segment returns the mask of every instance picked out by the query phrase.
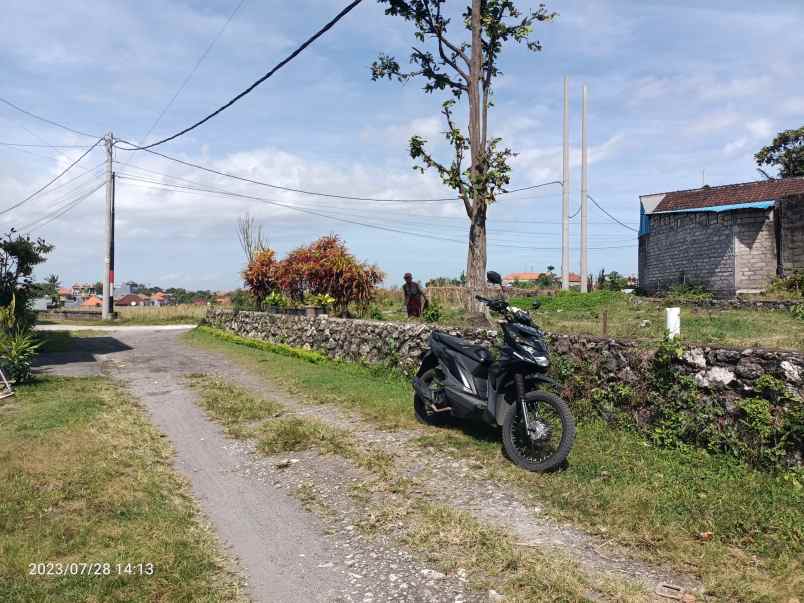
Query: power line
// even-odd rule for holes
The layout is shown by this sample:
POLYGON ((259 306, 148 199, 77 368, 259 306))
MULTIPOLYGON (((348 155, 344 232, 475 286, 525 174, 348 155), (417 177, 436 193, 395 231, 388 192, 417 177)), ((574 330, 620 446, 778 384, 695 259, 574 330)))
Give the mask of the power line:
MULTIPOLYGON (((400 229, 344 218, 321 212, 316 209, 287 204, 264 198, 238 193, 198 187, 194 187, 156 183, 150 183, 163 188, 189 190, 197 192, 202 192, 224 196, 249 199, 272 205, 337 221, 384 231, 410 235, 433 240, 440 240, 464 244, 466 240, 445 237, 400 229)), ((537 250, 555 250, 560 248, 544 247, 536 247, 498 243, 491 243, 492 246, 537 250)), ((592 249, 607 249, 621 248, 625 246, 601 246, 592 249)), ((119 176, 121 180, 137 181, 129 177, 119 176)))
MULTIPOLYGON (((465 233, 469 224, 466 218, 459 218, 463 223, 462 225, 452 224, 433 224, 428 215, 419 214, 389 215, 384 211, 382 218, 384 224, 393 223, 397 225, 431 228, 459 231, 465 233)), ((523 235, 528 237, 537 236, 542 237, 557 236, 561 233, 554 232, 513 229, 503 227, 499 228, 495 225, 496 219, 488 218, 490 240, 502 241, 506 235, 523 235)), ((369 213, 351 208, 330 208, 326 210, 334 215, 358 218, 376 219, 377 213, 369 213)), ((164 182, 125 171, 117 170, 118 177, 125 177, 131 180, 157 185, 173 186, 173 182, 164 182)), ((600 238, 622 237, 620 233, 599 233, 600 238)), ((175 178, 183 182, 187 182, 197 187, 201 184, 187 179, 175 178)), ((165 175, 154 172, 159 176, 165 175)), ((149 169, 144 171, 153 172, 149 169)))
POLYGON ((29 232, 34 228, 44 226, 61 217, 79 205, 83 201, 105 186, 105 179, 92 189, 69 201, 62 206, 29 224, 19 229, 22 232, 29 232))
POLYGON ((0 146, 14 147, 35 148, 65 149, 78 148, 83 149, 87 149, 86 145, 61 145, 39 144, 20 143, 4 142, 0 142, 0 146))
MULTIPOLYGON (((211 168, 195 163, 169 156, 163 153, 142 147, 142 149, 161 157, 188 167, 192 167, 207 172, 245 182, 279 190, 314 196, 347 200, 394 203, 426 203, 437 202, 458 201, 461 197, 450 197, 426 199, 388 199, 343 195, 331 193, 325 193, 277 185, 253 179, 243 177, 211 168)), ((506 192, 511 193, 539 188, 560 183, 558 180, 515 189, 506 192)), ((130 148, 118 147, 125 151, 136 151, 137 147, 130 148)), ((132 144, 126 141, 119 141, 128 144, 132 144)))
POLYGON ((615 222, 625 228, 634 232, 638 232, 638 229, 632 227, 626 224, 615 217, 603 208, 591 195, 586 195, 594 204, 594 205, 615 222))
POLYGON ((65 125, 35 114, 20 107, 4 98, 0 97, 0 102, 5 104, 16 110, 33 118, 43 122, 76 134, 91 138, 102 138, 95 135, 80 131, 69 127, 65 125))
MULTIPOLYGON (((126 168, 139 170, 146 173, 155 175, 160 177, 196 185, 199 184, 194 180, 168 174, 140 166, 121 162, 115 160, 115 162, 126 168)), ((562 223, 559 221, 532 220, 520 219, 511 219, 495 218, 493 222, 502 223, 525 224, 556 225, 562 223)), ((408 212, 404 214, 406 217, 410 216, 426 218, 429 220, 448 220, 466 222, 466 216, 442 216, 426 214, 412 214, 408 212)), ((526 189, 541 187, 561 182, 548 182, 528 187, 523 187, 526 189)), ((603 225, 609 225, 609 221, 603 222, 589 222, 590 224, 603 225)), ((537 197, 523 197, 516 200, 532 200, 537 197)), ((391 211, 397 211, 393 208, 389 208, 386 212, 391 211)), ((576 211, 573 217, 578 215, 578 211, 576 211)), ((157 152, 149 151, 155 154, 157 152)), ((165 156, 166 158, 173 159, 169 157, 165 156)))
POLYGON ((46 189, 64 175, 72 168, 92 151, 104 138, 99 138, 96 142, 66 168, 43 186, 38 189, 33 193, 24 199, 0 211, 0 215, 7 213, 13 210, 27 202, 46 189))
POLYGON ((169 101, 162 110, 141 140, 146 141, 152 132, 156 127, 192 78, 200 66, 224 32, 234 17, 239 11, 245 2, 245 0, 240 0, 228 17, 226 21, 220 29, 217 34, 210 42, 204 51, 200 56, 191 70, 184 79, 169 101))
POLYGON ((231 106, 236 102, 248 94, 291 61, 331 28, 341 19, 358 5, 363 0, 354 0, 343 9, 330 21, 320 29, 289 55, 246 89, 213 112, 192 125, 168 137, 148 145, 137 147, 137 150, 146 150, 173 140, 187 133, 205 123, 231 106))

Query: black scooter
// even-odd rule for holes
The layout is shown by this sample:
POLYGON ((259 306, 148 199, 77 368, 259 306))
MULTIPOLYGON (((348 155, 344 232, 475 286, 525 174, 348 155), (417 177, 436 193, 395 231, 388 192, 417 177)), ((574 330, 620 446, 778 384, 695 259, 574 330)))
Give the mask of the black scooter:
POLYGON ((505 318, 499 322, 504 338, 496 360, 487 348, 439 331, 433 332, 429 339, 430 349, 423 354, 420 368, 414 380, 414 411, 418 420, 429 425, 443 424, 449 417, 466 418, 480 418, 493 426, 502 425, 504 448, 510 459, 526 470, 543 472, 559 468, 565 461, 574 442, 575 424, 567 403, 559 397, 540 389, 545 385, 554 383, 546 374, 549 364, 549 353, 543 332, 534 326, 528 312, 510 305, 502 294, 502 280, 498 272, 487 272, 488 281, 501 287, 501 295, 498 299, 476 298, 493 312, 500 314, 505 318))

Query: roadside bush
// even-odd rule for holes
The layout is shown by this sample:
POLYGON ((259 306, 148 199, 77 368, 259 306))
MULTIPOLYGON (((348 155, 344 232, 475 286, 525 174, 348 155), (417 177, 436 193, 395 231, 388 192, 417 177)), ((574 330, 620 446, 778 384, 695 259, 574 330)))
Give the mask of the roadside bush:
POLYGON ((384 275, 377 267, 358 260, 350 253, 338 236, 324 236, 308 246, 302 246, 290 252, 287 257, 276 265, 274 274, 278 287, 294 301, 302 301, 307 294, 327 295, 333 298, 332 306, 337 314, 345 315, 350 302, 361 308, 367 307, 373 297, 376 286, 382 281, 384 275))
POLYGON ((431 302, 427 307, 422 313, 422 317, 424 321, 433 323, 438 321, 442 319, 443 314, 443 310, 439 304, 435 302, 431 302))
POLYGON ((242 274, 244 280, 254 298, 255 298, 257 307, 261 308, 265 300, 271 293, 277 289, 275 273, 277 264, 274 251, 267 248, 257 252, 242 274))
POLYGON ((32 363, 41 344, 35 338, 31 331, 16 331, 10 334, 3 333, 0 337, 0 364, 9 379, 22 383, 30 380, 32 363))
POLYGON ((791 309, 791 314, 796 318, 800 320, 804 320, 804 303, 794 305, 791 309))

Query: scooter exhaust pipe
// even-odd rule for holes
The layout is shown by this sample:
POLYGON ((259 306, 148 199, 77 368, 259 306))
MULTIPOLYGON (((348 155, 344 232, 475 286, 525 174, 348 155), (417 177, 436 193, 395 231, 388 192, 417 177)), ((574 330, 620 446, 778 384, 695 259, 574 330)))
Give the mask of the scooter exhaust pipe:
POLYGON ((433 393, 429 386, 422 381, 420 377, 415 377, 412 381, 413 386, 416 393, 430 405, 434 403, 433 393))

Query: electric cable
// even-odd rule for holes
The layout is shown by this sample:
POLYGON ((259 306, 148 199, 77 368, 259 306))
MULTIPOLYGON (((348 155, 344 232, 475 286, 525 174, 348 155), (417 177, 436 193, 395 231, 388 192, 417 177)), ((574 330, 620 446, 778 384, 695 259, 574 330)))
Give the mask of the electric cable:
POLYGON ((34 228, 44 226, 64 215, 76 207, 82 202, 96 192, 105 186, 105 181, 99 183, 92 189, 69 201, 57 209, 19 229, 22 232, 29 232, 34 228))
MULTIPOLYGON (((192 162, 176 158, 154 150, 143 147, 142 149, 161 157, 188 167, 192 167, 200 170, 241 181, 283 191, 322 197, 360 201, 395 203, 426 203, 437 202, 458 201, 461 197, 449 197, 426 199, 385 199, 370 197, 364 197, 317 192, 277 185, 253 179, 243 177, 211 168, 192 162)), ((506 191, 512 193, 539 188, 561 183, 558 181, 552 181, 506 191)), ((129 148, 117 147, 127 151, 135 151, 136 147, 129 148)), ((118 141, 131 145, 128 141, 120 140, 118 141)))
POLYGON ((200 56, 191 70, 184 79, 169 101, 161 111, 146 133, 141 139, 145 142, 156 127, 184 89, 195 74, 198 69, 222 35, 228 26, 245 2, 245 0, 240 0, 216 35, 210 42, 204 51, 200 56))
POLYGON ((4 142, 0 142, 0 146, 16 147, 35 148, 67 149, 75 148, 86 149, 86 145, 61 145, 39 144, 20 143, 4 142))
POLYGON ((172 135, 151 144, 137 147, 137 150, 146 150, 158 146, 175 139, 193 130, 219 114, 248 94, 290 62, 358 5, 363 0, 353 0, 331 20, 284 59, 277 64, 273 68, 243 91, 226 103, 199 121, 172 135))
POLYGON ((63 176, 68 172, 94 149, 103 139, 102 136, 78 158, 56 176, 29 196, 18 202, 0 211, 0 216, 19 207, 29 201, 63 176))
POLYGON ((77 130, 55 121, 43 117, 26 110, 20 107, 4 98, 0 97, 0 102, 1 102, 20 112, 43 122, 76 134, 91 138, 103 138, 98 136, 77 130))
POLYGON ((594 204, 599 209, 612 220, 625 228, 634 232, 639 232, 638 229, 629 226, 623 222, 618 219, 603 208, 591 195, 586 195, 594 204))
MULTIPOLYGON (((466 245, 466 240, 451 238, 411 231, 334 216, 314 209, 301 207, 279 202, 274 200, 238 193, 206 189, 199 187, 195 188, 173 185, 155 184, 161 187, 170 189, 171 187, 231 197, 249 199, 298 212, 319 216, 324 218, 374 229, 419 237, 434 240, 441 240, 466 245)), ((560 250, 560 247, 538 247, 497 243, 492 243, 493 246, 536 250, 560 250)), ((588 249, 608 249, 620 248, 624 246, 602 246, 588 249)), ((121 180, 131 180, 130 177, 120 177, 121 180)))

